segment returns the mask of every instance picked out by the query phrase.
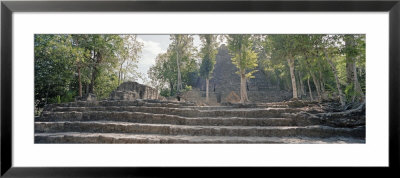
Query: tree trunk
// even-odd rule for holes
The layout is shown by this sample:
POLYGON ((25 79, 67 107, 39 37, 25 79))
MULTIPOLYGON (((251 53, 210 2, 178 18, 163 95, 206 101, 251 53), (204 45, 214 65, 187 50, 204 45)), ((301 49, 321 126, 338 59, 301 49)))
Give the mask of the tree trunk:
POLYGON ((89 93, 93 93, 94 92, 94 88, 96 76, 96 72, 97 70, 94 66, 91 78, 91 83, 89 85, 89 93))
POLYGON ((299 92, 300 90, 299 94, 300 92, 300 97, 304 95, 306 95, 304 87, 304 82, 303 84, 301 73, 299 69, 298 71, 298 75, 300 88, 299 92))
MULTIPOLYGON (((81 69, 80 62, 81 61, 77 60, 77 66, 78 76, 79 90, 78 88, 79 92, 79 96, 82 97, 82 90, 81 75, 81 69)), ((76 38, 75 40, 76 46, 79 46, 78 40, 76 38)))
POLYGON ((174 95, 173 94, 173 84, 174 83, 170 82, 170 96, 174 95))
MULTIPOLYGON (((353 84, 354 74, 354 68, 355 62, 352 54, 348 52, 346 54, 346 74, 347 84, 349 85, 353 84)), ((351 49, 353 48, 355 44, 354 43, 354 37, 351 35, 345 35, 344 41, 345 39, 345 44, 346 48, 350 48, 351 49)), ((350 49, 349 51, 351 51, 350 49)))
POLYGON ((319 70, 319 84, 320 82, 321 95, 322 99, 325 99, 325 87, 323 78, 321 70, 319 70))
POLYGON ((119 73, 118 82, 118 86, 119 86, 122 80, 122 70, 124 61, 120 66, 119 73))
POLYGON ((322 98, 321 96, 320 89, 320 85, 317 78, 316 78, 314 73, 312 72, 310 72, 311 75, 315 86, 317 91, 318 99, 320 102, 322 98))
POLYGON ((353 75, 354 77, 353 70, 354 66, 353 62, 352 62, 347 59, 346 62, 346 74, 347 82, 349 85, 353 83, 353 75))
POLYGON ((179 93, 182 88, 181 77, 180 66, 179 53, 177 53, 177 69, 178 73, 177 86, 177 90, 179 93))
POLYGON ((294 60, 292 59, 287 59, 290 70, 291 81, 292 85, 293 94, 293 98, 296 99, 298 98, 297 93, 297 89, 295 76, 294 71, 294 60))
POLYGON ((309 76, 307 80, 309 91, 311 101, 313 101, 313 97, 310 85, 310 78, 309 76))
POLYGON ((176 43, 177 41, 176 48, 175 47, 177 55, 176 61, 177 59, 177 70, 178 74, 177 85, 177 92, 180 93, 180 91, 182 88, 181 78, 180 63, 179 52, 180 48, 179 50, 180 42, 180 38, 178 37, 179 38, 175 40, 177 40, 176 43))
POLYGON ((354 64, 353 72, 354 71, 353 73, 354 77, 353 81, 354 79, 354 84, 355 90, 357 94, 360 98, 363 103, 365 101, 365 97, 360 85, 358 81, 357 72, 355 62, 354 64))
MULTIPOLYGON (((354 90, 356 94, 353 98, 353 102, 354 100, 354 98, 358 96, 362 102, 363 101, 366 99, 358 81, 356 66, 355 56, 352 54, 348 52, 347 54, 346 52, 346 73, 347 81, 348 85, 352 85, 354 86, 354 90)), ((354 36, 350 35, 346 35, 345 38, 345 42, 346 48, 350 48, 349 52, 350 51, 354 49, 355 45, 354 36)))
POLYGON ((206 78, 206 103, 210 102, 209 101, 209 80, 210 79, 206 78))
POLYGON ((240 93, 240 103, 243 103, 248 102, 247 92, 246 87, 246 78, 243 70, 241 73, 241 78, 240 93))
POLYGON ((275 72, 274 72, 277 78, 277 83, 278 89, 282 89, 281 86, 280 77, 276 71, 275 69, 275 72))
POLYGON ((301 89, 299 79, 298 74, 297 76, 295 71, 296 85, 296 86, 300 86, 299 87, 297 91, 297 95, 300 99, 301 97, 301 92, 300 89, 301 91, 300 87, 301 89))
POLYGON ((121 72, 119 70, 118 75, 118 86, 120 84, 121 76, 121 72))
POLYGON ((48 95, 50 87, 50 83, 48 83, 48 86, 46 92, 45 105, 47 105, 48 99, 48 95))
POLYGON ((300 97, 306 94, 304 91, 304 83, 303 83, 300 70, 298 70, 298 73, 297 71, 299 78, 300 90, 301 96, 300 97))
POLYGON ((345 106, 345 101, 343 93, 341 89, 341 87, 338 77, 337 73, 336 68, 332 61, 327 56, 327 61, 328 61, 330 65, 335 78, 337 90, 338 90, 340 102, 342 107, 345 106))
POLYGON ((97 59, 92 69, 91 84, 90 82, 89 89, 89 93, 94 93, 95 80, 97 79, 98 70, 97 68, 98 64, 100 64, 102 60, 102 57, 100 53, 98 52, 96 56, 96 60, 97 59))
POLYGON ((79 96, 82 97, 82 88, 81 77, 81 73, 80 66, 78 63, 78 76, 79 90, 79 96))

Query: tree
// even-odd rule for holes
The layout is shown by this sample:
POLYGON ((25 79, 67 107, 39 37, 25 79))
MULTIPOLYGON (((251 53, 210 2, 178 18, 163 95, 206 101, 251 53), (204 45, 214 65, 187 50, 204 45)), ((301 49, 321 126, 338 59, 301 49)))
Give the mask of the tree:
POLYGON ((137 35, 120 35, 123 40, 124 45, 119 47, 123 48, 118 56, 119 67, 118 72, 118 85, 122 82, 127 75, 129 75, 130 80, 140 77, 140 74, 134 69, 138 68, 137 64, 143 47, 143 43, 138 41, 137 39, 137 35))
POLYGON ((71 54, 76 57, 75 64, 77 69, 78 77, 79 92, 78 92, 80 97, 82 97, 82 74, 81 70, 88 64, 84 63, 88 60, 85 60, 90 57, 90 55, 89 51, 87 51, 81 46, 81 42, 86 39, 82 38, 82 35, 71 35, 73 47, 71 54))
POLYGON ((210 101, 209 100, 209 79, 211 78, 215 63, 216 63, 215 58, 216 58, 218 42, 217 44, 217 35, 211 35, 207 34, 209 35, 199 35, 202 42, 201 54, 202 62, 200 68, 200 76, 206 79, 206 102, 210 101))
POLYGON ((344 51, 344 52, 346 56, 346 71, 347 81, 348 85, 352 85, 353 86, 353 90, 355 94, 352 100, 353 102, 355 98, 357 98, 362 101, 365 101, 365 97, 364 93, 361 88, 358 78, 357 69, 357 64, 356 66, 357 59, 362 60, 363 56, 361 52, 365 51, 365 42, 364 35, 344 35, 345 46, 344 51))
POLYGON ((310 83, 310 78, 311 77, 307 76, 308 89, 309 89, 310 100, 313 101, 313 97, 311 88, 310 83))
POLYGON ((159 54, 156 58, 156 63, 152 66, 148 72, 152 85, 156 87, 161 90, 167 85, 168 85, 170 91, 169 96, 172 96, 180 92, 187 87, 191 85, 196 77, 192 77, 198 75, 198 65, 196 61, 196 50, 193 46, 193 37, 189 36, 180 37, 183 46, 179 44, 180 48, 176 48, 176 38, 174 37, 171 44, 169 46, 167 52, 159 54), (180 65, 177 65, 179 61, 180 65), (180 81, 177 80, 180 79, 180 81))
POLYGON ((193 49, 193 37, 190 35, 181 35, 175 34, 177 35, 171 35, 170 39, 172 40, 172 44, 169 46, 173 48, 169 50, 173 50, 176 61, 177 67, 177 93, 179 94, 183 88, 182 85, 182 81, 181 66, 184 59, 189 57, 193 49))
POLYGON ((241 77, 240 92, 240 103, 248 102, 247 90, 246 87, 246 80, 249 78, 253 78, 252 74, 258 70, 252 70, 258 66, 257 59, 257 54, 252 48, 253 42, 252 44, 251 35, 235 34, 237 35, 228 35, 227 38, 228 44, 228 48, 232 56, 232 62, 238 69, 237 73, 241 77))
POLYGON ((69 101, 73 101, 76 91, 74 87, 75 73, 78 64, 84 63, 85 51, 78 49, 70 35, 35 35, 34 40, 34 56, 35 70, 34 68, 35 76, 35 103, 36 107, 43 107, 45 104, 57 102, 57 97, 61 102, 69 101))
POLYGON ((346 103, 345 100, 342 90, 342 88, 339 79, 338 74, 335 63, 334 62, 334 56, 338 55, 339 53, 339 51, 337 47, 339 38, 338 37, 337 35, 326 35, 322 37, 321 41, 322 41, 324 45, 324 49, 323 50, 325 58, 328 62, 330 66, 335 78, 336 88, 338 92, 340 102, 342 107, 344 107, 346 103))
POLYGON ((105 72, 112 71, 118 66, 118 56, 122 54, 126 50, 124 47, 124 41, 120 35, 91 34, 87 35, 82 35, 83 40, 81 43, 82 47, 91 54, 89 56, 87 70, 89 70, 90 76, 90 83, 88 84, 87 93, 96 93, 95 88, 102 88, 96 84, 97 79, 101 74, 101 72, 105 72))
MULTIPOLYGON (((60 35, 35 35, 35 99, 36 107, 42 107, 48 103, 73 101, 76 96, 81 96, 85 93, 94 92, 100 99, 108 96, 110 92, 118 86, 118 57, 128 54, 128 59, 131 48, 127 48, 127 41, 123 39, 121 35, 109 35, 83 34, 71 35, 64 34, 60 35), (86 92, 82 90, 86 86, 86 92)), ((140 51, 139 48, 135 51, 140 51)))
POLYGON ((174 86, 177 80, 177 69, 176 60, 174 60, 171 56, 170 51, 166 51, 168 52, 158 54, 155 61, 155 65, 154 65, 150 68, 148 72, 149 76, 152 81, 152 85, 158 89, 162 90, 167 83, 170 89, 170 96, 174 95, 174 86))
POLYGON ((272 46, 272 48, 275 58, 286 60, 289 67, 290 76, 292 87, 293 98, 296 99, 298 98, 297 91, 296 79, 295 74, 295 58, 298 53, 299 49, 298 50, 299 43, 302 39, 301 40, 301 35, 289 35, 283 34, 285 35, 269 35, 268 37, 272 46))
POLYGON ((302 62, 302 65, 306 68, 308 72, 311 77, 315 87, 319 101, 323 101, 323 85, 321 81, 322 81, 321 67, 322 67, 320 62, 322 59, 319 51, 321 47, 320 40, 321 42, 321 35, 302 35, 301 38, 301 44, 299 47, 300 54, 304 56, 304 62, 302 62), (319 77, 316 76, 316 74, 319 74, 319 77))

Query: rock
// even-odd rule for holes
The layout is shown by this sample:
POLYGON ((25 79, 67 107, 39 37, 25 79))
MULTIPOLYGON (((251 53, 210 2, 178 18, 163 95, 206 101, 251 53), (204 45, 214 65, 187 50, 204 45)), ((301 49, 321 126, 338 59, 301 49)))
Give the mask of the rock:
POLYGON ((138 82, 124 82, 114 91, 110 94, 110 100, 125 100, 132 101, 138 99, 159 99, 160 97, 157 90, 151 87, 137 83, 138 82))
POLYGON ((232 103, 236 103, 240 102, 240 98, 233 90, 232 93, 231 91, 227 97, 226 96, 226 101, 232 103))

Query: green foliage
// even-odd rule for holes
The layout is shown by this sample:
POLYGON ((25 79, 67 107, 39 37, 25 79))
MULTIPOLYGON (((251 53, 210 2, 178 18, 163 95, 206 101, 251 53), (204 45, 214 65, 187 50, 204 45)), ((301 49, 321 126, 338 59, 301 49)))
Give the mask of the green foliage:
POLYGON ((163 88, 162 90, 161 88, 160 95, 166 97, 172 96, 170 94, 170 92, 168 88, 163 88))
POLYGON ((267 37, 268 39, 265 44, 269 46, 268 48, 272 51, 272 60, 276 63, 281 63, 281 61, 285 61, 289 58, 291 59, 295 57, 296 55, 300 55, 304 50, 306 46, 307 36, 303 35, 290 35, 284 34, 286 35, 270 35, 267 37))
MULTIPOLYGON (((126 61, 136 61, 142 47, 137 41, 132 41, 133 35, 102 35, 98 34, 66 35, 54 35, 40 34, 34 36, 35 90, 35 102, 36 108, 40 108, 49 103, 61 103, 74 101, 74 98, 79 95, 79 86, 81 85, 84 93, 95 93, 100 98, 104 98, 108 96, 111 91, 117 87, 118 83, 118 75, 121 71, 120 65, 123 58, 126 61), (132 43, 136 43, 134 47, 130 46, 132 43)), ((131 71, 135 70, 137 66, 128 65, 131 71)))
POLYGON ((170 52, 167 51, 166 53, 162 53, 157 56, 155 61, 155 65, 154 65, 149 69, 148 74, 152 82, 152 85, 159 89, 161 89, 165 87, 166 83, 173 85, 177 79, 176 75, 175 74, 177 73, 176 68, 176 63, 175 61, 171 59, 170 52))
POLYGON ((169 88, 170 91, 168 96, 172 96, 176 93, 177 89, 178 81, 178 63, 177 57, 179 56, 179 64, 181 76, 181 80, 183 89, 196 83, 199 75, 199 66, 196 59, 196 55, 197 51, 193 44, 193 37, 189 35, 171 35, 172 42, 169 46, 167 52, 159 54, 156 58, 155 64, 149 69, 148 74, 151 80, 151 84, 159 90, 164 92, 165 97, 165 89, 169 88))
POLYGON ((365 35, 324 35, 320 34, 304 35, 296 35, 284 34, 282 35, 267 35, 264 41, 260 40, 259 45, 265 50, 265 55, 259 64, 269 78, 271 78, 275 81, 280 81, 281 87, 283 82, 283 88, 288 88, 287 85, 290 85, 290 77, 288 77, 288 68, 277 67, 280 65, 287 65, 286 59, 295 59, 295 74, 298 70, 302 75, 299 82, 305 82, 310 77, 312 85, 312 89, 316 91, 315 85, 319 85, 321 91, 330 96, 338 91, 334 74, 327 58, 332 62, 339 80, 339 86, 349 86, 343 92, 346 98, 353 98, 354 95, 353 88, 348 85, 346 80, 347 74, 346 67, 347 55, 355 59, 359 83, 365 92, 365 35), (315 84, 310 74, 313 74, 318 83, 315 84), (351 41, 352 45, 345 45, 347 41, 351 41))
POLYGON ((185 87, 185 91, 191 91, 192 90, 192 86, 190 86, 186 85, 185 87))
POLYGON ((348 91, 347 93, 351 94, 351 101, 359 100, 361 101, 365 99, 365 74, 365 35, 355 34, 357 35, 342 35, 338 36, 342 39, 343 46, 340 50, 340 54, 344 56, 344 62, 342 70, 346 72, 341 75, 345 78, 344 83, 348 85, 356 85, 348 89, 354 91, 348 91), (356 74, 356 78, 354 77, 356 74))
POLYGON ((108 97, 111 92, 115 90, 118 86, 118 76, 113 72, 109 73, 102 71, 102 75, 99 76, 96 80, 96 84, 95 88, 94 93, 98 99, 104 99, 108 97))
POLYGON ((336 91, 337 90, 332 84, 328 83, 325 85, 327 91, 336 91))
POLYGON ((62 102, 71 102, 75 100, 75 95, 76 97, 77 93, 76 91, 68 91, 62 98, 62 102))
POLYGON ((252 74, 257 71, 252 70, 258 66, 257 58, 257 54, 253 49, 253 42, 251 38, 251 35, 228 35, 228 48, 232 56, 231 60, 234 65, 240 70, 236 72, 240 75, 245 75, 247 79, 248 78, 252 77, 252 74))
POLYGON ((207 34, 209 35, 200 35, 200 37, 202 41, 202 47, 200 51, 200 55, 202 59, 202 62, 200 66, 200 76, 201 76, 208 79, 210 78, 212 73, 214 69, 214 66, 216 62, 215 60, 217 52, 217 45, 218 47, 217 39, 217 35, 211 35, 207 34))
POLYGON ((344 91, 346 97, 346 101, 351 101, 352 99, 356 94, 355 90, 354 89, 354 85, 347 85, 344 91))
POLYGON ((58 94, 56 98, 57 100, 57 104, 60 104, 61 102, 60 94, 59 96, 58 94))
POLYGON ((64 95, 63 96, 57 95, 56 97, 50 98, 49 99, 50 102, 48 103, 56 103, 58 104, 67 102, 71 102, 75 100, 76 93, 73 91, 69 91, 64 95))
MULTIPOLYGON (((238 69, 237 73, 248 78, 253 78, 257 66, 271 82, 271 84, 287 90, 291 89, 291 75, 288 63, 290 58, 290 65, 294 71, 296 82, 303 84, 310 78, 311 87, 314 93, 318 88, 328 96, 338 96, 334 93, 343 92, 347 101, 352 101, 364 93, 366 89, 366 53, 366 40, 364 34, 332 35, 313 34, 305 35, 286 34, 274 35, 260 35, 236 34, 234 35, 218 35, 226 38, 232 61, 238 69), (349 75, 349 62, 354 63, 359 87, 355 87, 348 81, 349 75), (361 92, 354 92, 357 89, 361 88, 361 92), (338 78, 336 82, 335 73, 338 78)), ((128 80, 135 80, 141 76, 137 71, 137 65, 143 45, 134 35, 80 34, 69 35, 65 34, 52 35, 44 34, 34 35, 35 91, 35 108, 40 108, 49 103, 60 103, 73 101, 79 94, 80 85, 83 94, 94 93, 100 99, 106 98, 121 82, 128 80)), ((160 92, 162 96, 174 96, 178 87, 178 67, 180 72, 180 81, 182 85, 182 90, 189 90, 198 82, 200 77, 211 79, 214 68, 217 51, 217 35, 200 35, 202 45, 199 52, 193 43, 193 35, 170 35, 171 43, 166 52, 158 55, 155 62, 148 72, 152 83, 160 92)))
POLYGON ((125 81, 134 81, 141 77, 140 73, 137 71, 139 58, 144 44, 138 40, 136 35, 120 35, 123 40, 123 45, 120 46, 121 50, 120 54, 118 56, 117 54, 118 62, 118 83, 121 83, 125 81))
POLYGON ((70 89, 70 86, 74 79, 75 63, 77 58, 82 57, 82 55, 78 55, 72 44, 72 39, 70 35, 35 35, 34 51, 35 61, 35 79, 35 98, 37 107, 43 107, 44 104, 53 102, 57 103, 57 96, 63 96, 67 94, 70 89))

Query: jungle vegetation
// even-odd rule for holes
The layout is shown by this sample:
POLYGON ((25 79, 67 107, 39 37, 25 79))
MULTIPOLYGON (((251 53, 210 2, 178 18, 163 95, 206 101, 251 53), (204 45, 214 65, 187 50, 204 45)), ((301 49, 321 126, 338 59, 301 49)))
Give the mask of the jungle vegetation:
MULTIPOLYGON (((149 69, 148 74, 152 86, 159 89, 161 95, 167 97, 177 95, 193 86, 199 77, 205 79, 208 99, 208 83, 212 76, 219 45, 225 43, 229 50, 232 62, 237 68, 237 74, 241 77, 240 102, 249 102, 246 92, 246 82, 257 70, 261 70, 268 79, 282 90, 291 91, 294 99, 306 99, 314 101, 335 100, 343 106, 349 103, 364 102, 366 90, 365 66, 366 60, 366 42, 365 35, 359 34, 328 34, 287 34, 259 35, 241 34, 219 35, 204 34, 199 36, 201 43, 199 51, 193 42, 194 35, 170 35, 171 42, 166 52, 160 54, 156 57, 154 65, 149 69)), ((77 97, 92 93, 101 99, 107 98, 111 91, 124 81, 134 81, 141 76, 137 71, 141 53, 143 48, 143 43, 138 40, 136 35, 80 34, 59 34, 55 35, 47 34, 37 34, 34 38, 35 96, 35 107, 40 108, 49 103, 72 102, 77 97)))

